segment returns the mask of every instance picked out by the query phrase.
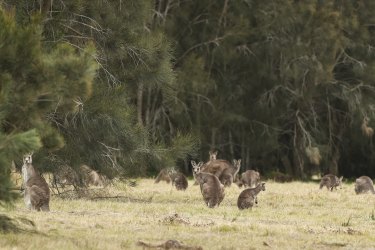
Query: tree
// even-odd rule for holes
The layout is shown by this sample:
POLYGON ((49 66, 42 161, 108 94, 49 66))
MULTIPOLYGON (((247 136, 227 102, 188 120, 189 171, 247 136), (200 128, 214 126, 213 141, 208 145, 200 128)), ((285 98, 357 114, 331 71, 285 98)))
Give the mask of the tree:
POLYGON ((85 98, 89 96, 93 78, 95 74, 96 64, 92 58, 93 48, 88 48, 78 54, 71 46, 60 44, 48 50, 43 47, 41 42, 42 38, 38 18, 33 16, 29 25, 19 25, 15 20, 14 12, 0 9, 0 104, 0 117, 1 125, 0 136, 1 140, 0 145, 0 181, 1 185, 0 192, 0 202, 9 202, 16 196, 11 192, 10 171, 12 160, 22 159, 22 154, 38 149, 42 146, 49 151, 57 150, 64 146, 64 139, 45 117, 53 112, 74 112, 77 107, 75 101, 79 98, 85 98))

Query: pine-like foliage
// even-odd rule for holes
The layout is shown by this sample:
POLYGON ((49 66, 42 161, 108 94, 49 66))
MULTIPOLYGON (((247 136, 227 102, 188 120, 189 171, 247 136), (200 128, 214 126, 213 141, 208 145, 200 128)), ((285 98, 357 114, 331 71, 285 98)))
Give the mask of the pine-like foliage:
MULTIPOLYGON (((14 12, 0 9, 0 117, 0 202, 7 202, 14 198, 11 188, 10 175, 11 162, 22 159, 22 154, 39 149, 42 145, 46 151, 52 151, 64 147, 64 139, 50 122, 49 115, 55 112, 72 112, 77 109, 76 99, 89 97, 93 78, 95 74, 96 64, 91 57, 93 51, 92 47, 79 54, 69 45, 59 45, 48 50, 44 49, 41 42, 42 38, 38 18, 32 16, 30 23, 26 25, 19 25, 15 20, 14 12)), ((35 166, 40 169, 40 166, 35 166)))
MULTIPOLYGON (((49 10, 40 14, 44 20, 43 33, 45 37, 45 46, 53 48, 60 42, 82 49, 89 43, 94 43, 98 53, 95 58, 99 66, 98 75, 92 88, 91 98, 75 98, 76 108, 72 113, 60 109, 49 113, 48 117, 54 128, 64 137, 65 147, 57 151, 52 152, 43 148, 37 161, 49 172, 62 165, 69 165, 76 169, 83 163, 110 177, 144 173, 150 169, 163 167, 165 164, 174 165, 177 160, 196 151, 196 139, 185 132, 184 136, 175 128, 170 126, 168 114, 174 100, 174 74, 172 69, 170 45, 162 31, 152 25, 152 1, 68 1, 61 2, 54 1, 49 10)), ((21 1, 16 4, 20 22, 28 22, 28 13, 39 12, 47 1, 31 4, 26 1, 21 1)), ((7 1, 9 5, 15 4, 7 1)))

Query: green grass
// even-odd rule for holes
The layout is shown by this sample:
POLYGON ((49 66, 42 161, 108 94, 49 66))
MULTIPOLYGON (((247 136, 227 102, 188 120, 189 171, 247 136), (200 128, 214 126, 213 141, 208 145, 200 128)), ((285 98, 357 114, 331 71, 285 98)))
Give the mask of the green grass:
POLYGON ((205 206, 198 186, 193 186, 190 180, 187 191, 178 191, 165 183, 154 184, 152 179, 141 179, 138 186, 129 188, 119 183, 102 192, 107 195, 126 196, 115 199, 100 199, 95 201, 83 199, 73 200, 66 200, 53 196, 50 204, 52 212, 46 213, 26 211, 22 198, 16 203, 14 208, 1 208, 0 212, 14 218, 24 217, 35 222, 34 232, 11 233, 0 235, 0 249, 143 249, 135 244, 139 240, 155 244, 171 239, 178 240, 189 246, 200 246, 204 249, 309 249, 332 249, 344 247, 350 249, 366 249, 375 248, 375 223, 374 219, 375 195, 355 195, 353 184, 344 184, 343 189, 331 192, 325 189, 319 190, 319 184, 296 182, 282 184, 271 182, 266 183, 266 191, 259 194, 258 199, 259 203, 251 210, 239 211, 236 205, 237 198, 242 189, 234 185, 225 190, 226 195, 220 207, 212 209, 205 206))

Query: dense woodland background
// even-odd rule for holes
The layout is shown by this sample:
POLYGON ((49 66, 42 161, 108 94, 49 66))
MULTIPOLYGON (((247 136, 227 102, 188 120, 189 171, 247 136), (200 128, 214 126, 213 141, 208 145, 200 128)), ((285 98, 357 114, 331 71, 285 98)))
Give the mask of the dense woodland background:
POLYGON ((109 178, 154 175, 160 168, 178 166, 185 174, 191 174, 190 159, 207 161, 209 149, 217 149, 219 158, 231 160, 242 158, 242 170, 258 169, 262 175, 271 175, 278 171, 288 174, 297 179, 307 179, 316 173, 333 173, 352 178, 362 175, 375 176, 374 162, 373 128, 375 121, 375 0, 313 0, 309 1, 285 0, 220 0, 105 0, 0 0, 0 202, 8 202, 14 197, 9 176, 12 159, 19 168, 24 153, 34 151, 34 166, 43 171, 53 172, 58 166, 68 165, 78 169, 79 165, 86 164, 109 178))

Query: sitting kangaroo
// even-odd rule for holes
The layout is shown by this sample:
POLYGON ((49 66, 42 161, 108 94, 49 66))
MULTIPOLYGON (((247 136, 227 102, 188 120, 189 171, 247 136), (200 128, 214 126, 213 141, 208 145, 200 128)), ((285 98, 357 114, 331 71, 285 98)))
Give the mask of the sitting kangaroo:
POLYGON ((232 183, 237 179, 237 175, 240 169, 241 165, 241 159, 237 160, 233 160, 233 165, 228 166, 227 168, 223 170, 222 174, 220 175, 219 179, 222 184, 227 187, 231 186, 232 183))
POLYGON ((366 176, 362 176, 356 179, 355 187, 355 191, 357 195, 358 194, 365 193, 369 191, 374 194, 375 194, 375 192, 372 179, 370 177, 366 176))
POLYGON ((218 178, 214 175, 210 173, 203 172, 202 173, 200 167, 204 164, 200 162, 197 166, 194 161, 192 161, 192 165, 197 171, 195 176, 197 181, 200 185, 201 192, 206 205, 211 208, 216 207, 214 206, 219 206, 222 201, 223 200, 225 195, 224 190, 224 185, 221 184, 218 178))
POLYGON ((255 187, 259 184, 260 180, 260 174, 258 171, 252 170, 247 170, 246 172, 242 173, 240 180, 238 184, 239 187, 242 187, 242 185, 246 188, 247 186, 253 188, 251 187, 255 187))
POLYGON ((32 154, 26 154, 23 158, 22 174, 24 182, 24 186, 25 190, 24 195, 24 200, 27 208, 32 210, 41 211, 49 211, 50 191, 47 183, 43 177, 36 171, 32 165, 32 154))
POLYGON ((183 173, 177 172, 173 169, 169 171, 168 172, 168 173, 172 182, 173 183, 171 184, 175 186, 177 190, 186 190, 188 186, 188 183, 187 179, 183 173))
POLYGON ((324 176, 323 176, 320 183, 320 189, 321 189, 325 186, 332 191, 334 187, 336 190, 338 185, 341 189, 342 187, 342 182, 343 176, 342 176, 339 178, 336 176, 332 174, 328 174, 324 176))
POLYGON ((237 205, 240 210, 250 208, 252 208, 255 202, 256 205, 258 203, 257 198, 258 193, 261 191, 265 191, 265 184, 264 182, 259 184, 254 188, 248 188, 242 191, 239 196, 238 198, 237 205))

